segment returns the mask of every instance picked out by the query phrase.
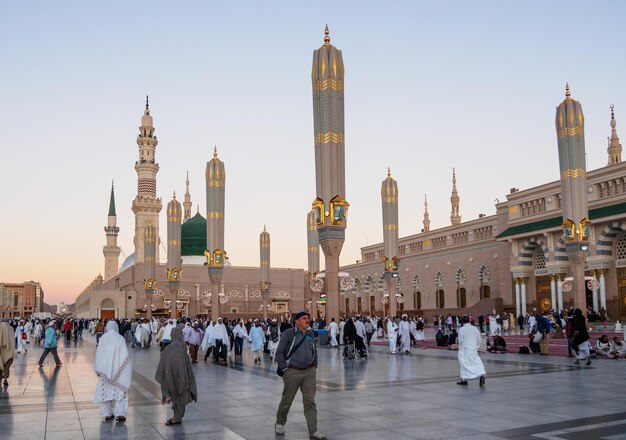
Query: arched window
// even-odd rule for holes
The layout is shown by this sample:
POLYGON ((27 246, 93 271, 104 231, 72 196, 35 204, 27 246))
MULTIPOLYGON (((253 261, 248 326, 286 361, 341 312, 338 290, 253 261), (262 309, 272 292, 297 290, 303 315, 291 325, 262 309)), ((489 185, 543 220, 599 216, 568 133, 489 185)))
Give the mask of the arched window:
POLYGON ((615 252, 616 258, 617 260, 621 260, 626 259, 626 233, 625 231, 617 241, 615 247, 615 252))
POLYGON ((545 264, 545 255, 541 247, 537 246, 534 255, 534 263, 535 269, 543 269, 546 267, 545 264))

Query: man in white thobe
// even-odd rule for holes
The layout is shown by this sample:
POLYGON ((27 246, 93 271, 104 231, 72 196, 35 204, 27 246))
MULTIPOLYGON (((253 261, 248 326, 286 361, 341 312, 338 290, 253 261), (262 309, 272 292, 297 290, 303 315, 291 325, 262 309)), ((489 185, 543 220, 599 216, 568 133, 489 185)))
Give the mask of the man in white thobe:
POLYGON ((328 328, 328 331, 330 339, 330 345, 333 347, 337 347, 338 343, 337 338, 338 338, 339 330, 337 323, 336 323, 334 318, 332 318, 330 324, 328 328))
POLYGON ((410 334, 410 325, 408 321, 408 316, 405 314, 402 315, 402 320, 400 321, 398 334, 400 335, 401 341, 401 351, 408 355, 410 352, 410 341, 411 343, 410 334))
POLYGON ((396 319, 395 316, 388 319, 387 326, 388 345, 390 350, 391 354, 396 354, 397 334, 399 329, 397 324, 395 322, 396 319))
POLYGON ((469 316, 464 316, 462 320, 463 325, 458 332, 458 358, 460 366, 460 374, 461 380, 456 384, 468 386, 468 379, 480 378, 479 383, 481 387, 485 385, 485 371, 484 366, 478 354, 478 349, 481 342, 481 338, 479 330, 469 323, 469 316))

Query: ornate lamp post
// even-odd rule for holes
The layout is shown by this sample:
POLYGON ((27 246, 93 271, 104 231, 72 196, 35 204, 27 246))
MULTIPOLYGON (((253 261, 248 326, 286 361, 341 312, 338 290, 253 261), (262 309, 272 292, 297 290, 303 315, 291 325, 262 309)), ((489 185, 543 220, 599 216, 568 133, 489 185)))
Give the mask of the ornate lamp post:
POLYGON ((181 230, 182 212, 181 205, 177 200, 174 192, 172 199, 167 206, 168 257, 167 262, 167 273, 168 285, 173 301, 174 307, 170 307, 170 315, 173 319, 177 316, 178 294, 179 287, 182 276, 181 239, 181 230))
POLYGON ((314 211, 319 240, 325 256, 325 287, 327 299, 326 308, 328 322, 332 318, 338 319, 340 312, 339 277, 339 258, 345 238, 345 229, 347 225, 347 212, 349 205, 345 198, 345 156, 344 133, 344 68, 341 51, 330 44, 328 27, 326 27, 323 46, 313 52, 312 81, 314 113, 316 197, 311 207, 314 211))
POLYGON ((259 282, 261 293, 263 300, 263 312, 264 320, 267 320, 268 310, 268 299, 269 297, 271 284, 270 279, 270 235, 266 230, 265 225, 263 231, 260 235, 260 273, 261 281, 259 282))
POLYGON ((586 310, 585 267, 585 261, 589 251, 589 243, 591 223, 588 219, 587 186, 585 155, 584 124, 584 118, 581 104, 571 98, 568 84, 566 90, 566 99, 557 107, 555 122, 557 133, 563 213, 564 221, 562 225, 566 249, 571 265, 573 276, 574 305, 582 310, 586 310))
POLYGON ((144 285, 145 293, 148 304, 146 308, 146 315, 149 320, 152 316, 152 308, 151 308, 154 295, 156 292, 155 265, 156 266, 155 258, 156 250, 156 230, 149 220, 144 230, 144 257, 145 277, 143 281, 144 285))
POLYGON ((384 258, 384 271, 383 275, 388 285, 389 297, 389 312, 391 316, 396 316, 397 310, 396 287, 399 275, 398 271, 400 259, 397 257, 398 251, 398 188, 397 183, 391 176, 390 169, 388 169, 387 178, 382 182, 381 191, 383 222, 384 258))
MULTIPOLYGON (((205 253, 207 260, 208 271, 213 297, 211 301, 211 318, 215 323, 219 315, 219 305, 223 298, 217 299, 223 273, 223 269, 227 253, 224 249, 224 221, 225 199, 225 170, 224 163, 217 156, 217 150, 215 146, 213 158, 206 165, 206 189, 207 211, 206 223, 207 225, 207 249, 205 253)), ((227 301, 227 297, 223 297, 227 301)))

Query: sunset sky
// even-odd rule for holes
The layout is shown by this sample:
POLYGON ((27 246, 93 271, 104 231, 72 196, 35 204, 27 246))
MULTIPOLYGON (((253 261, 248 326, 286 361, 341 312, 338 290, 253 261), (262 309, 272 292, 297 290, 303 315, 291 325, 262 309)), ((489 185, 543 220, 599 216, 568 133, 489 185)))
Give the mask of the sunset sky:
MULTIPOLYGON (((606 166, 611 103, 615 105, 618 133, 626 137, 625 48, 626 3, 617 1, 439 2, 403 1, 280 2, 238 1, 122 1, 92 2, 64 1, 0 2, 0 150, 2 154, 0 205, 0 282, 41 281, 48 303, 71 302, 104 268, 103 249, 111 181, 115 182, 121 261, 133 252, 134 218, 130 207, 137 190, 137 176, 133 167, 139 151, 135 141, 147 93, 157 134, 157 191, 165 206, 175 190, 181 202, 187 170, 194 209, 205 211, 204 169, 215 144, 226 167, 226 247, 233 265, 259 266, 258 237, 265 223, 272 239, 271 266, 306 268, 306 215, 315 196, 313 120, 310 76, 313 50, 322 45, 324 25, 328 23, 332 44, 342 51, 345 65, 346 195, 351 205, 341 264, 349 264, 360 258, 360 247, 382 241, 380 186, 389 166, 400 191, 400 236, 415 234, 422 228, 424 194, 428 194, 431 230, 449 225, 452 170, 455 166, 463 221, 495 213, 494 199, 504 200, 512 187, 523 189, 559 179, 554 110, 564 98, 566 80, 585 113, 588 169, 606 166)), ((160 231, 166 232, 163 210, 160 231)))

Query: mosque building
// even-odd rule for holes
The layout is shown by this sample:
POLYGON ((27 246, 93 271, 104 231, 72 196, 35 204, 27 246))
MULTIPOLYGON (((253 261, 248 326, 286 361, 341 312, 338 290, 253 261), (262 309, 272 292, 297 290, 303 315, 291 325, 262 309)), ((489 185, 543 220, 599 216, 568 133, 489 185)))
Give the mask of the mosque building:
MULTIPOLYGON (((342 314, 364 313, 382 315, 404 310, 424 315, 429 319, 436 314, 472 314, 509 311, 517 314, 568 308, 581 302, 597 311, 604 308, 612 319, 626 318, 626 165, 621 159, 621 146, 616 129, 616 119, 611 105, 607 166, 587 172, 585 164, 584 121, 581 103, 572 99, 568 86, 565 99, 557 108, 556 125, 561 178, 530 189, 512 188, 505 201, 496 201, 496 214, 462 221, 461 198, 457 185, 462 189, 462 170, 452 170, 450 226, 431 230, 426 197, 421 232, 393 239, 393 245, 380 243, 362 247, 360 261, 339 268, 340 284, 339 303, 342 314)), ((173 307, 178 315, 211 316, 213 301, 218 301, 221 316, 261 316, 264 312, 283 314, 308 308, 315 314, 325 314, 323 282, 311 257, 319 258, 319 242, 311 244, 314 220, 308 220, 309 271, 297 268, 270 268, 261 261, 259 267, 235 267, 226 262, 217 292, 207 273, 207 219, 198 211, 193 215, 187 175, 181 231, 182 278, 175 293, 169 290, 166 264, 156 264, 156 294, 148 301, 144 286, 146 259, 144 241, 146 229, 153 225, 157 238, 162 201, 157 195, 157 174, 156 149, 158 142, 149 106, 147 101, 137 139, 139 156, 135 166, 137 174, 137 195, 131 206, 135 218, 134 251, 120 266, 114 188, 111 188, 106 234, 104 277, 99 275, 76 299, 77 316, 110 318, 145 316, 149 310, 154 315, 169 316, 173 307)), ((399 204, 398 189, 402 188, 389 171, 383 183, 383 206, 391 200, 399 204), (384 194, 386 188, 393 188, 394 195, 384 194)), ((316 142, 325 142, 326 131, 316 125, 316 142)), ((223 213, 210 210, 207 202, 207 217, 223 219, 223 213)), ((314 86, 314 106, 327 102, 316 98, 321 86, 314 86)), ((392 224, 384 224, 386 230, 398 231, 397 217, 392 224)), ((343 98, 342 94, 332 105, 340 105, 343 119, 343 98)), ((337 95, 336 84, 329 82, 325 86, 337 95)), ((215 150, 212 160, 223 166, 215 150)), ((158 245, 153 259, 160 262, 158 245)), ((336 136, 328 141, 344 143, 336 136)))

